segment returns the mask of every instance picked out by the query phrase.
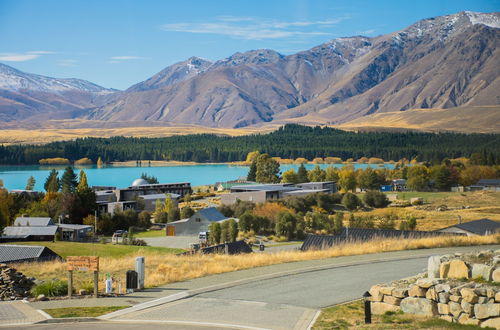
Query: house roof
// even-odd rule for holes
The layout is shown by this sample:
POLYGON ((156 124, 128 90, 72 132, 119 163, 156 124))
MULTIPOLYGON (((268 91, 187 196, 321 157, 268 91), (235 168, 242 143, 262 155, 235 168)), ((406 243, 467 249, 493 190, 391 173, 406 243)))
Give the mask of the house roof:
POLYGON ((66 229, 77 230, 82 229, 93 228, 93 226, 89 225, 70 224, 58 224, 57 226, 60 228, 66 229))
POLYGON ((15 219, 14 226, 33 226, 31 227, 40 226, 45 226, 54 225, 50 217, 19 217, 15 219))
MULTIPOLYGON (((166 199, 166 194, 152 194, 148 195, 141 195, 137 197, 144 199, 145 200, 152 200, 150 199, 158 200, 156 199, 162 200, 166 199)), ((177 199, 181 197, 181 195, 172 193, 170 193, 169 196, 173 199, 177 199)))
POLYGON ((43 246, 36 246, 14 245, 8 245, 0 244, 0 263, 25 261, 34 260, 41 261, 54 259, 61 257, 48 248, 43 246))
POLYGON ((485 235, 494 233, 500 230, 500 223, 489 219, 481 219, 457 224, 437 230, 440 231, 446 229, 455 227, 478 235, 485 235))
POLYGON ((500 186, 500 179, 481 179, 475 184, 478 186, 482 186, 491 185, 500 186))
POLYGON ((49 236, 53 235, 57 232, 58 226, 53 225, 44 227, 40 227, 24 226, 26 227, 19 226, 15 226, 5 227, 3 232, 4 236, 24 237, 33 236, 49 236))
POLYGON ((288 191, 301 189, 289 184, 267 184, 255 185, 249 184, 251 185, 236 185, 231 187, 231 190, 253 191, 288 191))
POLYGON ((219 211, 214 207, 210 207, 201 210, 194 214, 193 217, 196 217, 196 215, 201 215, 205 217, 208 221, 219 221, 227 219, 227 217, 225 216, 219 211))
POLYGON ((301 247, 302 251, 313 249, 320 250, 329 248, 340 242, 353 241, 353 242, 360 241, 366 241, 378 238, 417 238, 433 236, 452 235, 462 235, 458 234, 437 232, 425 231, 408 231, 384 229, 360 228, 343 228, 339 235, 308 235, 301 247))

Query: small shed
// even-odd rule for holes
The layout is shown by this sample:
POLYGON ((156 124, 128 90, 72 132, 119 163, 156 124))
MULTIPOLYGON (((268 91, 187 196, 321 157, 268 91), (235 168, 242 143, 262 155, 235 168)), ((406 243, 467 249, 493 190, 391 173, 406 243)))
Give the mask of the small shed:
POLYGON ((199 211, 194 214, 189 218, 188 218, 173 222, 167 224, 167 236, 198 236, 200 232, 204 232, 208 231, 208 227, 211 223, 224 221, 229 219, 214 207, 209 207, 211 208, 206 208, 199 211))
POLYGON ((70 224, 58 224, 59 230, 61 234, 61 239, 67 241, 84 241, 89 235, 89 234, 93 232, 93 226, 88 225, 70 224))
POLYGON ((56 253, 50 249, 44 246, 37 246, 15 245, 0 245, 0 263, 7 263, 30 262, 36 262, 56 260, 61 260, 62 258, 56 253))
POLYGON ((480 236, 490 235, 495 233, 500 232, 500 223, 486 218, 468 222, 460 223, 444 228, 437 230, 437 232, 448 233, 460 233, 469 236, 482 235, 480 236))

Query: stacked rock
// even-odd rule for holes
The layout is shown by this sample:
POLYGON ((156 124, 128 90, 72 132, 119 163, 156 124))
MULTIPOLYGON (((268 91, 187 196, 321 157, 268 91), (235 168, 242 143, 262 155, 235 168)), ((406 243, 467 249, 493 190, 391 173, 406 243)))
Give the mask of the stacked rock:
POLYGON ((16 269, 10 267, 5 264, 0 264, 0 300, 13 300, 22 299, 29 296, 29 292, 34 284, 33 280, 27 277, 21 273, 16 271, 16 269))
POLYGON ((483 251, 477 254, 464 254, 430 257, 428 263, 428 273, 424 273, 411 278, 394 282, 389 285, 375 285, 370 289, 372 314, 382 314, 388 311, 401 311, 405 313, 438 317, 453 322, 500 329, 500 288, 496 284, 500 281, 499 277, 500 269, 497 265, 499 251, 483 251))

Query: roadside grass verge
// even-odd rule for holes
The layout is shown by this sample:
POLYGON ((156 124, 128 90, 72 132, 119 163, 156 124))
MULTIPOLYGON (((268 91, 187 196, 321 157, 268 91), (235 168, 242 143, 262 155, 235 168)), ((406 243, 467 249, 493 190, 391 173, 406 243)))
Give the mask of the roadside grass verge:
POLYGON ((451 323, 441 319, 405 314, 402 313, 388 312, 382 315, 372 315, 372 324, 364 324, 364 304, 362 300, 358 300, 353 302, 323 309, 312 329, 316 330, 337 329, 452 329, 463 330, 484 329, 479 326, 467 325, 463 325, 455 323, 451 323))
POLYGON ((44 309, 43 311, 47 313, 54 318, 59 318, 82 317, 96 317, 122 309, 126 308, 131 306, 102 306, 100 307, 74 307, 64 308, 44 309))
MULTIPOLYGON (((449 236, 414 239, 382 239, 365 242, 351 242, 337 246, 331 249, 318 251, 285 251, 274 253, 256 253, 241 255, 191 255, 185 256, 162 252, 161 250, 138 250, 132 254, 120 257, 106 256, 100 258, 100 289, 102 289, 107 272, 115 279, 114 283, 117 287, 121 281, 121 287, 125 288, 125 276, 127 270, 134 269, 136 256, 144 256, 146 261, 146 270, 145 287, 153 287, 169 283, 187 280, 204 276, 275 264, 335 257, 394 251, 443 247, 500 244, 500 234, 487 236, 449 236)), ((66 263, 57 261, 40 263, 28 263, 12 264, 13 267, 27 275, 41 280, 66 279, 67 275, 66 263)), ((75 289, 88 288, 88 282, 91 278, 91 274, 84 272, 73 272, 75 289)))
POLYGON ((95 243, 88 243, 66 242, 60 241, 58 242, 16 242, 15 245, 29 245, 46 246, 64 258, 68 256, 89 256, 110 257, 115 258, 124 257, 130 255, 135 255, 155 253, 173 254, 185 252, 185 250, 173 248, 153 247, 144 247, 128 245, 119 245, 95 243))

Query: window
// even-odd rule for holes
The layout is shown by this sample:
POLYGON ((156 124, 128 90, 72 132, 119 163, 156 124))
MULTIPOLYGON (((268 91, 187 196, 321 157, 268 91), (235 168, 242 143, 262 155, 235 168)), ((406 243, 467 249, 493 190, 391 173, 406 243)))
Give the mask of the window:
POLYGON ((201 219, 199 218, 195 218, 196 223, 197 222, 201 222, 201 219))

